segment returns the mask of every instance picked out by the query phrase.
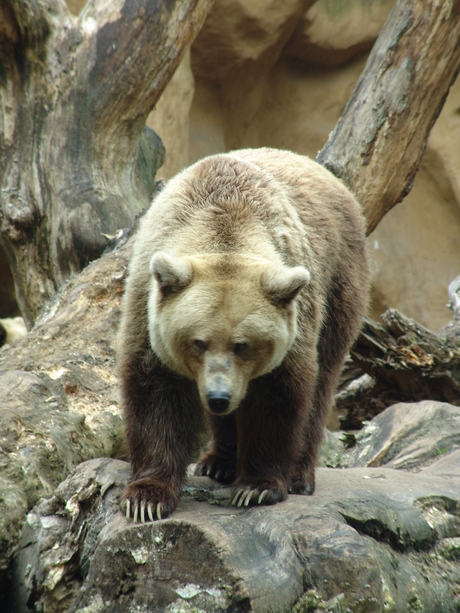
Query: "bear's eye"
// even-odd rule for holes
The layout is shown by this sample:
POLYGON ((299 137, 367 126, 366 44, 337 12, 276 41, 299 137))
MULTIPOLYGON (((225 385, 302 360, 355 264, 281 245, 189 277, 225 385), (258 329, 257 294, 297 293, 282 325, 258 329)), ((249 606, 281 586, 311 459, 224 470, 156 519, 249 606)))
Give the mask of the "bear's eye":
POLYGON ((202 353, 206 351, 207 347, 206 343, 204 341, 200 340, 194 340, 193 343, 194 348, 200 353, 202 353))
POLYGON ((247 349, 248 348, 248 344, 243 342, 239 343, 235 343, 233 347, 233 353, 238 356, 243 355, 247 349))

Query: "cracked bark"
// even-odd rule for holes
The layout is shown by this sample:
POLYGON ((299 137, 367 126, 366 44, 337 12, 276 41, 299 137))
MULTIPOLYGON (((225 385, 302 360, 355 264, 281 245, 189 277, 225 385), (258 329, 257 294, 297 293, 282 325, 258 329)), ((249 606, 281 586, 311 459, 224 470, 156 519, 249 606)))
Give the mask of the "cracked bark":
POLYGON ((449 286, 454 315, 453 321, 436 335, 413 320, 403 315, 394 309, 390 309, 382 315, 383 325, 366 318, 361 332, 350 353, 353 360, 372 379, 366 378, 360 379, 336 396, 336 407, 340 413, 345 413, 340 419, 341 427, 345 429, 360 429, 365 421, 372 419, 386 408, 398 402, 416 402, 424 400, 433 400, 460 406, 460 327, 459 312, 460 276, 449 286))
POLYGON ((386 213, 409 193, 423 154, 430 131, 442 108, 450 87, 456 78, 460 64, 460 1, 418 0, 398 0, 374 46, 361 76, 334 131, 325 146, 317 156, 317 160, 345 182, 362 203, 368 223, 368 233, 372 232, 386 213))
POLYGON ((14 276, 18 302, 29 327, 43 305, 66 279, 99 256, 107 245, 107 237, 131 223, 136 213, 148 205, 153 187, 153 176, 161 161, 162 145, 150 130, 144 131, 145 120, 204 21, 212 0, 123 0, 113 3, 91 0, 77 19, 70 14, 63 0, 7 0, 0 5, 0 207, 1 241, 14 276))

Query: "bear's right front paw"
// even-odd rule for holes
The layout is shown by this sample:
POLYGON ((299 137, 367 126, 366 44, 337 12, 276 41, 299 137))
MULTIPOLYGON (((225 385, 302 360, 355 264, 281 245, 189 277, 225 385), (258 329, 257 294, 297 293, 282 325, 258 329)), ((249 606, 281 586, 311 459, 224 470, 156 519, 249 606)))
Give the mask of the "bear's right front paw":
POLYGON ((170 487, 150 478, 144 478, 130 483, 126 488, 123 494, 121 504, 121 510, 125 514, 127 519, 132 519, 134 523, 140 522, 143 523, 163 519, 169 516, 174 510, 178 503, 179 495, 174 493, 170 487))

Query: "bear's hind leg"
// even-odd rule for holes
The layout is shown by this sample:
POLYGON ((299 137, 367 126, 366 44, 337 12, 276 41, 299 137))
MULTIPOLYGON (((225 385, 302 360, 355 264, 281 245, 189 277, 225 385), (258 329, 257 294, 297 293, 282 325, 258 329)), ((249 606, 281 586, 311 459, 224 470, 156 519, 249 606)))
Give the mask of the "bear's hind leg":
POLYGON ((194 475, 207 476, 221 483, 226 484, 233 482, 236 474, 237 452, 237 447, 236 424, 235 416, 233 413, 222 417, 211 415, 207 416, 212 435, 210 450, 201 457, 196 466, 194 475))
POLYGON ((303 451, 292 472, 289 493, 304 495, 312 495, 315 490, 315 470, 317 463, 319 451, 324 435, 324 428, 333 400, 334 393, 342 367, 342 359, 331 370, 321 372, 318 377, 316 390, 313 403, 313 409, 309 415, 305 431, 303 451))
POLYGON ((344 278, 341 283, 337 283, 329 301, 327 318, 323 325, 317 349, 318 353, 318 374, 312 406, 309 412, 304 434, 303 451, 291 475, 290 493, 308 495, 313 494, 315 489, 315 472, 319 451, 324 435, 324 429, 333 402, 336 389, 345 358, 359 331, 367 304, 366 261, 364 257, 362 263, 361 278, 356 272, 354 278, 359 280, 353 284, 353 277, 344 278))

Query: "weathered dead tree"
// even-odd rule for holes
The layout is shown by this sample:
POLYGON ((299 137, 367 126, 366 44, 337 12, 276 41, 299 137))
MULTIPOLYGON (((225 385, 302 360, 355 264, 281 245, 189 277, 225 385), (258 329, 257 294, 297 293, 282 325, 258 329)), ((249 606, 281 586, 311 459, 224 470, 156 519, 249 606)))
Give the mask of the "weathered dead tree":
POLYGON ((342 179, 357 196, 364 209, 368 224, 368 233, 372 232, 384 215, 409 193, 423 154, 430 131, 441 110, 450 87, 458 73, 460 61, 460 0, 399 0, 391 13, 372 50, 362 74, 339 121, 328 142, 318 155, 317 160, 342 179))
POLYGON ((152 131, 145 131, 141 148, 140 141, 147 116, 174 72, 185 51, 199 31, 212 0, 120 0, 114 3, 90 0, 78 19, 70 14, 64 0, 5 0, 0 3, 0 237, 14 276, 18 301, 23 315, 30 326, 45 302, 50 299, 64 280, 102 254, 111 236, 131 223, 135 215, 149 203, 161 148, 152 131))
MULTIPOLYGON (((414 402, 424 400, 436 400, 460 406, 460 326, 456 323, 459 312, 454 310, 455 316, 453 322, 437 335, 392 308, 382 315, 383 325, 366 318, 362 331, 351 352, 352 360, 360 366, 367 376, 361 377, 340 393, 336 399, 336 406, 340 413, 346 413, 339 421, 344 429, 358 429, 362 427, 363 421, 371 419, 389 406, 399 402, 414 402)), ((458 292, 460 289, 460 276, 456 281, 458 292)), ((458 302, 459 295, 453 294, 458 302)))

